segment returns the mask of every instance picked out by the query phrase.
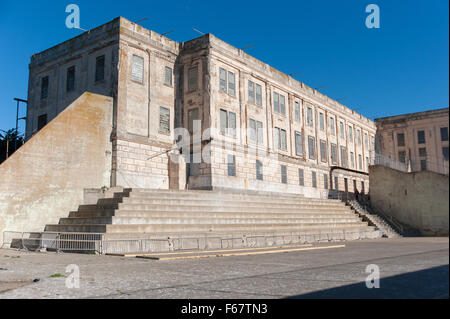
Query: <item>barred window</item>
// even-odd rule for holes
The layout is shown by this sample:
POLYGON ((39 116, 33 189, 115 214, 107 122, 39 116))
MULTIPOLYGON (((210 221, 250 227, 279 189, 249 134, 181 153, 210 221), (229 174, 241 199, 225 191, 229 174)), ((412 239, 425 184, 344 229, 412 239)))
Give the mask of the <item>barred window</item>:
POLYGON ((144 81, 144 60, 141 56, 133 55, 132 60, 131 79, 132 80, 141 83, 145 82, 144 81))
POLYGON ((295 139, 296 151, 296 155, 301 156, 303 156, 303 141, 301 133, 297 132, 295 132, 295 139))
POLYGON ((227 93, 227 71, 225 69, 221 68, 220 68, 219 72, 220 86, 220 91, 227 93))
POLYGON ((315 138, 311 136, 308 136, 308 145, 309 159, 316 159, 315 146, 315 138))
POLYGON ((331 135, 335 136, 333 135, 335 135, 335 122, 333 117, 330 117, 330 131, 331 135))
POLYGON ((278 113, 280 112, 279 105, 279 94, 275 92, 274 93, 274 98, 273 96, 274 104, 274 111, 278 113))
POLYGON ((317 179, 316 172, 313 171, 312 174, 312 186, 313 188, 317 188, 317 179))
POLYGON ((252 81, 248 81, 248 101, 251 103, 255 103, 255 91, 254 87, 255 87, 253 82, 252 81))
POLYGON ((324 115, 323 113, 319 113, 319 125, 321 131, 322 129, 322 132, 325 128, 325 122, 324 115))
POLYGON ((173 73, 172 68, 166 66, 165 69, 165 78, 164 83, 170 86, 172 86, 173 80, 172 81, 173 73))
POLYGON ((404 133, 398 133, 397 136, 397 143, 398 147, 404 147, 405 145, 405 137, 404 133))
POLYGON ((233 96, 235 96, 235 74, 232 72, 228 72, 228 93, 233 96))
POLYGON ((327 162, 328 160, 327 148, 327 144, 326 141, 322 140, 320 140, 320 149, 321 161, 323 162, 327 162))
POLYGON ((337 145, 332 143, 331 146, 331 158, 332 164, 337 165, 338 165, 338 158, 337 149, 337 145))
POLYGON ((46 99, 48 96, 49 80, 49 76, 46 76, 41 79, 41 100, 44 99, 46 99))
POLYGON ((188 92, 192 92, 197 90, 198 88, 198 66, 194 66, 188 69, 188 92))
POLYGON ((307 122, 308 126, 313 126, 313 112, 311 107, 308 107, 307 110, 307 122))
POLYGON ((261 106, 262 106, 262 89, 261 85, 257 84, 256 85, 256 105, 261 106))
POLYGON ((425 131, 418 131, 418 143, 420 144, 424 144, 426 143, 425 138, 425 131))
POLYGON ((324 189, 328 189, 328 176, 325 172, 323 175, 324 181, 324 189))
POLYGON ((103 56, 98 56, 96 59, 96 63, 95 78, 95 82, 98 82, 104 80, 105 64, 105 55, 101 55, 103 56))
POLYGON ((261 180, 262 182, 263 178, 263 169, 262 162, 258 160, 256 160, 256 178, 257 180, 261 180))
POLYGON ((295 104, 295 121, 300 122, 300 106, 299 102, 296 101, 295 104))
POLYGON ((287 166, 285 165, 281 165, 281 181, 283 184, 287 184, 287 166))
POLYGON ((341 153, 340 157, 341 155, 341 164, 343 167, 347 167, 347 151, 346 147, 342 146, 340 148, 341 153))
POLYGON ((342 123, 341 121, 339 125, 339 130, 340 136, 341 138, 345 138, 345 134, 343 121, 342 123))
POLYGON ((230 155, 230 153, 227 157, 228 167, 228 176, 236 176, 235 158, 235 155, 230 155))
POLYGON ((160 132, 165 133, 165 134, 170 133, 170 109, 164 107, 160 107, 160 113, 159 128, 160 132))
POLYGON ((300 169, 298 170, 299 174, 299 184, 300 186, 304 186, 304 170, 302 169, 300 169))

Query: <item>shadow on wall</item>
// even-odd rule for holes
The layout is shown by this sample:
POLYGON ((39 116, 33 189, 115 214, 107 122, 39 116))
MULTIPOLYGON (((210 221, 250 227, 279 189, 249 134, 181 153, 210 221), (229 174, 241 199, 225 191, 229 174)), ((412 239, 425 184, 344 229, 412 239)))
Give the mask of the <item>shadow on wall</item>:
POLYGON ((295 296, 288 297, 287 299, 399 299, 432 298, 447 299, 449 296, 449 265, 444 265, 423 270, 384 278, 380 278, 380 288, 367 288, 366 283, 362 282, 358 283, 295 296))

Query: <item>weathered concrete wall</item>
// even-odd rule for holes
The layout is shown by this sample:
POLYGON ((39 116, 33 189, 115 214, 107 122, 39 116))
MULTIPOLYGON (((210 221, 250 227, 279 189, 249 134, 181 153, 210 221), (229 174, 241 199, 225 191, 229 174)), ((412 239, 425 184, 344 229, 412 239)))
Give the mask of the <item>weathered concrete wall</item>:
POLYGON ((58 223, 59 218, 67 216, 70 210, 76 210, 78 205, 83 202, 83 188, 99 188, 103 186, 110 186, 111 164, 111 146, 110 137, 112 129, 112 98, 100 95, 85 93, 77 99, 0 166, 0 244, 3 240, 3 231, 43 231, 46 224, 53 223, 58 223))
POLYGON ((375 207, 386 214, 394 217, 403 223, 418 229, 425 235, 448 235, 449 229, 449 177, 447 176, 427 171, 411 173, 405 173, 382 166, 377 165, 370 167, 370 195, 371 201, 375 207))

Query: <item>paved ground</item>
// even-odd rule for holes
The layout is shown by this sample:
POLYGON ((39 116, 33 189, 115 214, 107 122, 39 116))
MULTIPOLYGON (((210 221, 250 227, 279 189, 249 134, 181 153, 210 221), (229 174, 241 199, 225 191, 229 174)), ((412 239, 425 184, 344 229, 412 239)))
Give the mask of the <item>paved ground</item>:
POLYGON ((448 278, 449 248, 448 238, 403 238, 346 242, 346 248, 304 251, 264 255, 226 257, 161 261, 122 257, 68 254, 19 252, 7 249, 0 249, 0 298, 222 298, 347 298, 449 298, 448 278), (381 277, 379 289, 366 289, 366 267, 370 264, 378 265, 381 277), (66 287, 66 267, 71 264, 79 265, 80 272, 80 289, 66 287))

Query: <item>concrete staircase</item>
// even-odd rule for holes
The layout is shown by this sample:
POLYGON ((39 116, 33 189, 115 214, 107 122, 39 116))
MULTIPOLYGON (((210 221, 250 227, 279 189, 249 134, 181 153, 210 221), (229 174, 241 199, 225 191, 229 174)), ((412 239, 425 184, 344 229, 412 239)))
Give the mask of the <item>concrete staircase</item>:
POLYGON ((313 199, 290 195, 261 195, 245 193, 228 193, 213 191, 186 191, 139 189, 124 189, 123 192, 115 193, 113 198, 100 199, 96 205, 81 205, 77 211, 70 212, 69 217, 60 219, 59 224, 46 225, 45 232, 78 233, 105 233, 104 241, 110 243, 108 252, 127 251, 127 252, 160 250, 158 251, 183 249, 190 245, 192 249, 224 248, 224 239, 227 247, 257 247, 291 243, 372 238, 380 237, 381 233, 361 220, 348 206, 338 200, 313 199), (147 243, 144 249, 142 242, 136 243, 138 239, 155 240, 151 245, 147 243), (154 245, 158 239, 167 241, 159 245, 154 245))

